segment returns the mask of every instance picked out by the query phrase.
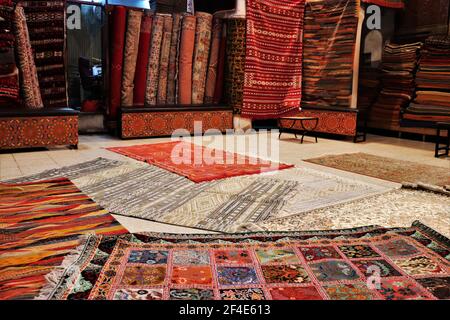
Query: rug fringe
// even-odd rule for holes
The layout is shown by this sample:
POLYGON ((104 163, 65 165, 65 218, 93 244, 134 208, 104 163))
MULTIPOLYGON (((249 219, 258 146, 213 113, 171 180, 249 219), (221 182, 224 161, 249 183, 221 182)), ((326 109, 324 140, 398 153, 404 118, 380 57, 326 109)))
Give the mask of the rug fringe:
POLYGON ((417 183, 413 183, 405 182, 403 183, 402 184, 402 188, 406 189, 419 190, 433 192, 439 194, 450 196, 450 192, 446 187, 442 187, 434 185, 419 182, 417 183))
POLYGON ((95 237, 95 234, 90 234, 80 237, 80 244, 75 248, 69 251, 69 252, 65 257, 60 265, 56 267, 49 273, 45 277, 47 283, 40 291, 38 295, 33 300, 49 300, 54 299, 55 291, 56 289, 60 288, 62 282, 64 282, 64 287, 73 287, 78 279, 80 274, 80 267, 77 262, 83 254, 91 239, 95 237))

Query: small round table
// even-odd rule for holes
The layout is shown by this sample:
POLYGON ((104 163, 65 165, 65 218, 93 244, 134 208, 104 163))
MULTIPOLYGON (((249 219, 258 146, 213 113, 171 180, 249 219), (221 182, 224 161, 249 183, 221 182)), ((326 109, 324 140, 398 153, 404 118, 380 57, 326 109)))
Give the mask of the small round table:
MULTIPOLYGON (((282 127, 281 122, 283 120, 287 120, 292 121, 292 122, 291 126, 286 130, 292 130, 297 122, 299 121, 302 129, 303 130, 302 134, 301 143, 303 143, 305 135, 310 134, 308 133, 313 133, 312 135, 315 139, 316 144, 318 141, 317 135, 315 134, 314 133, 319 123, 319 118, 317 117, 307 117, 293 116, 291 117, 283 117, 278 119, 279 137, 280 139, 283 132, 288 132, 282 127), (304 124, 305 121, 314 121, 315 123, 313 128, 309 129, 306 128, 304 124)), ((297 139, 297 135, 294 131, 295 137, 297 139)))

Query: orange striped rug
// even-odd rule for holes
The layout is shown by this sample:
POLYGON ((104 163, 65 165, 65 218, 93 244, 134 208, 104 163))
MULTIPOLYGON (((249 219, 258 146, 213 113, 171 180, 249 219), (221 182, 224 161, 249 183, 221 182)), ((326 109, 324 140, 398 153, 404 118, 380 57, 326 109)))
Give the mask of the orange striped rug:
POLYGON ((45 276, 56 266, 61 265, 63 258, 81 244, 82 239, 81 235, 93 233, 104 235, 115 235, 127 233, 126 229, 121 226, 109 213, 84 194, 69 180, 64 178, 50 180, 31 183, 15 184, 0 184, 0 300, 9 299, 31 299, 37 295, 46 282, 45 276))

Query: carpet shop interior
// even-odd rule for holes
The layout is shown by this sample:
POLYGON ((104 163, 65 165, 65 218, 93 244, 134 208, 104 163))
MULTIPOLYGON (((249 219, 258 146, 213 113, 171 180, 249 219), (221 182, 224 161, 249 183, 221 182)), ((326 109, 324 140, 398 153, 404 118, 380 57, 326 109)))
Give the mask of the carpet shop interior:
POLYGON ((0 300, 446 300, 450 300, 450 170, 449 149, 450 109, 450 0, 219 0, 0 0, 0 300))

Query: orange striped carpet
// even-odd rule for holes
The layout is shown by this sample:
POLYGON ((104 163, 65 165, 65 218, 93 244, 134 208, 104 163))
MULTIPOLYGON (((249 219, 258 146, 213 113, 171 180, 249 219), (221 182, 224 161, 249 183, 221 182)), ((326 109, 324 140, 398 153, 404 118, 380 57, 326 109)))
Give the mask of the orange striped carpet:
POLYGON ((0 300, 9 299, 30 299, 36 296, 45 283, 45 277, 55 266, 59 266, 66 255, 80 244, 80 235, 91 233, 106 235, 114 235, 127 233, 126 229, 121 226, 109 213, 84 194, 66 178, 49 180, 31 183, 15 184, 0 184, 0 300))

